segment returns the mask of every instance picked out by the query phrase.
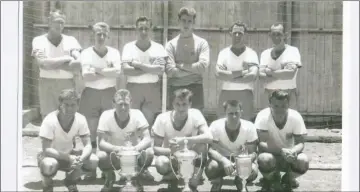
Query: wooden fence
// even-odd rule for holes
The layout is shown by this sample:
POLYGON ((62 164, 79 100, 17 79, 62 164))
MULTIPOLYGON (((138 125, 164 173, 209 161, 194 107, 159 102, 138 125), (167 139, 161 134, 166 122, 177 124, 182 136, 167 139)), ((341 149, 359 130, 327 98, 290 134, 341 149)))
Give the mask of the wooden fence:
MULTIPOLYGON (((178 34, 177 21, 177 12, 183 6, 193 6, 197 12, 195 27, 195 33, 208 40, 210 47, 211 64, 204 77, 205 110, 211 113, 215 111, 222 82, 215 78, 214 69, 219 51, 230 44, 231 40, 227 30, 234 21, 240 20, 246 22, 250 28, 246 38, 247 44, 257 52, 258 56, 266 49, 272 45, 268 36, 269 28, 276 21, 284 24, 290 36, 288 43, 299 48, 301 54, 303 66, 298 73, 299 110, 304 114, 311 115, 341 115, 342 75, 342 2, 329 1, 307 2, 274 1, 270 2, 216 1, 203 2, 199 1, 154 1, 138 2, 122 1, 118 2, 112 1, 69 1, 60 3, 67 17, 67 21, 64 33, 75 36, 84 48, 93 44, 93 37, 88 26, 99 21, 105 21, 111 26, 110 45, 122 51, 124 44, 135 39, 134 25, 137 17, 144 15, 152 18, 154 28, 152 36, 155 41, 161 43, 174 37, 178 34)), ((33 64, 30 55, 32 37, 46 32, 47 18, 50 8, 54 6, 54 2, 38 1, 24 1, 24 108, 38 105, 37 85, 38 77, 38 71, 37 66, 33 64)), ((255 92, 255 104, 258 111, 266 106, 261 82, 257 82, 255 92)))

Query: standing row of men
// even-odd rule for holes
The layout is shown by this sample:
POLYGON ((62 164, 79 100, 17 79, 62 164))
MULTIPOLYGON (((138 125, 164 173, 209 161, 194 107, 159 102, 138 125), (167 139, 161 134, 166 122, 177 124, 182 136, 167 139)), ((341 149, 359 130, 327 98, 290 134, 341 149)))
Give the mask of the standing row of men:
MULTIPOLYGON (((179 164, 173 154, 184 147, 186 139, 188 149, 198 152, 201 158, 194 159, 194 174, 190 181, 189 186, 192 191, 197 191, 197 187, 203 183, 203 171, 212 183, 211 191, 221 191, 224 176, 233 176, 236 168, 232 156, 239 155, 245 146, 252 159, 252 172, 247 182, 256 180, 259 170, 263 176, 262 187, 261 191, 290 191, 299 185, 296 178, 306 172, 309 167, 309 161, 306 155, 302 153, 304 148, 304 137, 307 132, 302 116, 296 111, 289 108, 289 94, 284 91, 274 91, 269 98, 270 107, 260 111, 255 120, 255 124, 242 118, 243 108, 237 100, 229 100, 222 103, 227 117, 215 120, 209 127, 202 113, 197 109, 191 107, 193 99, 193 93, 186 89, 178 89, 173 93, 172 110, 162 113, 158 115, 153 126, 148 123, 140 110, 131 108, 132 100, 131 93, 125 89, 118 90, 114 95, 112 101, 114 108, 104 111, 101 115, 97 132, 99 147, 95 156, 92 152, 89 128, 85 117, 77 112, 80 98, 74 89, 64 89, 59 96, 59 109, 52 112, 46 116, 41 126, 39 135, 42 140, 42 151, 38 155, 38 164, 41 172, 43 184, 43 191, 53 191, 52 179, 56 174, 58 170, 65 171, 66 175, 64 182, 69 191, 78 192, 76 184, 83 170, 94 171, 98 166, 105 175, 105 182, 101 191, 112 191, 116 177, 114 171, 122 168, 118 157, 110 154, 126 150, 125 142, 129 140, 133 143, 132 150, 140 152, 137 162, 140 174, 133 179, 138 191, 143 191, 143 181, 151 176, 147 170, 155 158, 155 165, 158 173, 163 175, 163 181, 168 182, 168 191, 175 191, 178 187, 178 181, 172 170, 179 172, 179 164), (82 150, 76 150, 72 144, 74 137, 79 135, 84 146, 82 150), (149 127, 151 127, 154 136, 150 136, 149 127), (280 172, 286 172, 281 178, 280 172)), ((234 184, 240 192, 243 187, 241 178, 235 175, 234 184)))

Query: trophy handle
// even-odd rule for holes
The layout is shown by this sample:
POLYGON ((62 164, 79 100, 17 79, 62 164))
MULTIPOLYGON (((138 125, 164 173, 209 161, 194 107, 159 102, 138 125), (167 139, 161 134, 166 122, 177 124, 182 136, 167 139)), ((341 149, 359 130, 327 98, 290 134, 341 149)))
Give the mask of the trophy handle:
POLYGON ((112 152, 111 152, 109 156, 111 157, 109 157, 110 159, 110 163, 114 171, 120 176, 121 176, 120 171, 121 173, 121 167, 118 172, 113 164, 112 159, 112 155, 118 156, 117 155, 114 151, 112 152))
POLYGON ((201 160, 200 164, 201 162, 199 170, 198 171, 195 176, 199 175, 203 162, 203 156, 202 155, 203 153, 200 154, 201 158, 201 160))
POLYGON ((171 152, 169 157, 170 159, 169 158, 170 162, 170 166, 172 171, 177 179, 179 180, 179 177, 175 172, 172 165, 172 157, 171 152))
MULTIPOLYGON (((144 164, 141 168, 140 171, 135 175, 137 176, 142 172, 145 167, 146 163, 148 159, 148 157, 149 156, 145 155, 145 159, 144 164)), ((144 150, 143 149, 142 153, 146 152, 144 150)), ((141 154, 140 153, 140 155, 141 155, 141 154)))

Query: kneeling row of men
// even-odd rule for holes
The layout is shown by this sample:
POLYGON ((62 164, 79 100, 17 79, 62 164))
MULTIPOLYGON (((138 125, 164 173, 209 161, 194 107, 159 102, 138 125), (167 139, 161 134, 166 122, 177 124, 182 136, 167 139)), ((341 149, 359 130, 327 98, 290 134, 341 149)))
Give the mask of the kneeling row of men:
MULTIPOLYGON (((59 97, 60 104, 59 109, 47 115, 41 126, 39 135, 42 140, 42 151, 38 156, 38 162, 42 177, 44 191, 53 191, 52 177, 60 170, 65 171, 66 175, 64 182, 69 191, 78 191, 76 184, 83 170, 92 171, 99 167, 105 176, 105 181, 102 191, 108 191, 112 189, 116 179, 113 167, 120 170, 120 161, 116 155, 109 156, 113 152, 121 152, 127 140, 132 141, 135 150, 141 153, 138 159, 138 166, 146 168, 133 180, 139 191, 143 190, 141 182, 147 177, 151 176, 147 170, 155 158, 155 165, 159 174, 163 175, 163 180, 168 181, 168 190, 173 191, 177 186, 177 180, 171 169, 171 164, 176 172, 179 168, 175 158, 170 155, 184 147, 184 139, 188 141, 188 148, 195 151, 203 156, 194 161, 195 168, 194 175, 189 184, 192 191, 197 191, 197 186, 203 182, 203 172, 213 184, 210 191, 221 191, 223 176, 234 175, 235 165, 230 156, 237 155, 244 144, 253 161, 252 173, 247 182, 255 181, 259 170, 263 176, 262 182, 262 190, 267 191, 271 189, 277 190, 282 189, 287 190, 299 186, 296 177, 303 174, 308 170, 309 162, 306 155, 302 153, 304 146, 304 136, 307 132, 302 116, 296 111, 288 108, 289 102, 289 95, 283 91, 274 91, 269 98, 270 106, 258 113, 254 124, 241 118, 241 104, 235 100, 226 101, 223 106, 227 117, 216 120, 208 127, 205 119, 200 111, 191 107, 192 92, 184 88, 174 91, 173 110, 162 113, 157 116, 154 125, 150 128, 142 112, 131 108, 131 96, 129 90, 121 89, 116 92, 113 98, 114 108, 103 112, 100 119, 98 129, 98 151, 93 155, 89 129, 85 117, 78 112, 79 95, 72 89, 67 89, 62 91, 59 97), (76 136, 80 137, 84 147, 81 151, 74 149, 73 140, 76 136), (285 172, 282 178, 279 172, 285 172)), ((243 188, 241 179, 235 175, 234 184, 239 191, 243 188)))

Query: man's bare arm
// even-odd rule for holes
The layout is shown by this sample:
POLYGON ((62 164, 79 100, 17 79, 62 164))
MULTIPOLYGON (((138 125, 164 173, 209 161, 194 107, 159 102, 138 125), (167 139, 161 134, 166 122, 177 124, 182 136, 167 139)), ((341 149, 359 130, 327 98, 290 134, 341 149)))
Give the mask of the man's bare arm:
POLYGON ((290 62, 282 65, 287 66, 283 69, 272 71, 271 69, 268 74, 271 76, 275 77, 275 78, 283 80, 287 80, 292 79, 295 75, 298 68, 298 65, 296 63, 290 62))
POLYGON ((96 69, 95 67, 95 71, 96 73, 101 75, 105 77, 115 77, 115 78, 120 76, 121 70, 120 68, 110 67, 106 67, 108 68, 96 69))
POLYGON ((210 130, 209 129, 206 124, 204 124, 199 127, 199 135, 189 137, 185 138, 189 141, 188 142, 189 145, 201 143, 211 143, 213 141, 213 137, 210 130))
POLYGON ((215 68, 215 76, 221 80, 227 81, 231 81, 238 77, 242 77, 244 75, 243 70, 233 71, 226 70, 222 65, 218 64, 215 68))
POLYGON ((146 149, 151 146, 151 139, 148 127, 147 127, 142 130, 142 139, 135 147, 135 148, 137 151, 141 151, 146 149))
POLYGON ((96 73, 94 68, 90 68, 92 67, 89 65, 87 65, 82 67, 82 74, 84 81, 95 81, 103 78, 103 76, 99 74, 96 73))
POLYGON ((297 154, 301 153, 303 151, 305 144, 304 146, 305 140, 305 135, 294 135, 294 139, 295 145, 291 150, 293 152, 297 154))
POLYGON ((228 160, 225 156, 221 155, 216 149, 217 147, 214 146, 218 144, 213 145, 215 144, 210 144, 209 153, 209 157, 210 157, 218 162, 222 162, 220 163, 225 164, 224 162, 228 160))
POLYGON ((56 159, 59 160, 71 161, 69 154, 64 153, 56 150, 57 149, 51 148, 52 140, 46 139, 48 138, 41 137, 42 146, 42 150, 46 157, 51 157, 56 159))
POLYGON ((82 143, 84 147, 82 151, 82 153, 80 157, 80 161, 84 161, 84 160, 89 158, 92 152, 92 147, 91 142, 90 135, 82 135, 84 136, 80 136, 82 143))
POLYGON ((154 134, 154 147, 153 147, 155 155, 158 156, 164 155, 165 156, 169 156, 171 154, 171 150, 170 148, 166 148, 162 147, 164 139, 164 138, 156 134, 154 134))
POLYGON ((259 142, 258 139, 256 140, 251 142, 247 142, 246 145, 248 152, 248 154, 250 154, 252 158, 252 162, 254 162, 256 160, 257 154, 257 147, 259 142))
POLYGON ((125 75, 130 76, 139 76, 145 74, 146 72, 140 69, 137 69, 131 66, 130 66, 128 62, 123 62, 123 70, 125 75))
POLYGON ((110 153, 116 150, 116 146, 111 144, 108 142, 110 137, 110 134, 107 132, 98 132, 98 136, 99 140, 98 139, 99 144, 99 148, 102 152, 103 151, 110 153))
POLYGON ((258 75, 258 66, 257 68, 256 64, 252 64, 252 65, 249 69, 244 71, 244 75, 242 77, 238 77, 235 79, 237 83, 238 82, 246 83, 255 81, 258 75))
POLYGON ((41 68, 47 70, 51 70, 58 69, 64 65, 69 65, 67 64, 73 60, 73 58, 72 57, 67 55, 59 57, 53 58, 49 58, 44 55, 45 54, 40 51, 34 56, 36 62, 39 66, 41 68))
POLYGON ((162 75, 165 70, 165 63, 162 65, 155 64, 153 65, 149 63, 143 63, 135 61, 131 63, 133 64, 132 65, 135 69, 139 69, 147 73, 149 73, 157 75, 162 75))

